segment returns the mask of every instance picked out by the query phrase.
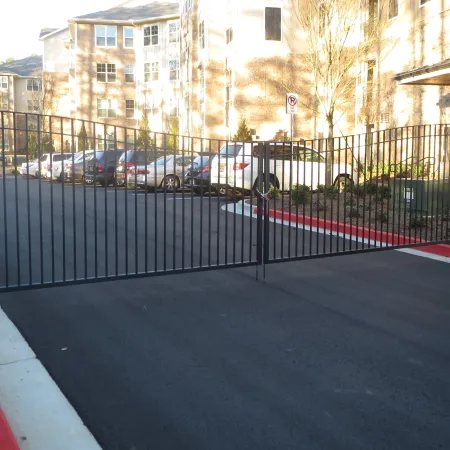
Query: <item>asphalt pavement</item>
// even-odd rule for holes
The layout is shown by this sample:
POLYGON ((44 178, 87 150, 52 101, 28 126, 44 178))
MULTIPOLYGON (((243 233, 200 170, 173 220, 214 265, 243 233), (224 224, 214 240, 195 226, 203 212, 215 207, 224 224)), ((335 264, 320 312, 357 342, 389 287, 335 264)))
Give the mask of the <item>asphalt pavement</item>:
POLYGON ((270 265, 265 281, 256 281, 254 267, 2 294, 0 305, 13 321, 103 448, 124 450, 177 449, 334 449, 338 450, 393 449, 448 449, 450 445, 450 356, 450 302, 447 264, 393 251, 270 265))

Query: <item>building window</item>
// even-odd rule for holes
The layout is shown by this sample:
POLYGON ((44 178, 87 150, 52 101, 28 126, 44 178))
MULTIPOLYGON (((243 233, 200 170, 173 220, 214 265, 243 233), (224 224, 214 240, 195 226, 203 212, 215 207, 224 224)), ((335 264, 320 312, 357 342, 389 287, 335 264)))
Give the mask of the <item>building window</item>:
POLYGON ((169 113, 170 117, 178 117, 179 113, 179 103, 177 98, 171 98, 169 104, 169 113))
POLYGON ((117 33, 117 26, 110 26, 96 25, 95 29, 96 47, 116 47, 117 33))
POLYGON ((145 101, 145 106, 144 106, 146 113, 150 116, 155 116, 159 114, 159 107, 155 104, 153 99, 151 98, 147 98, 146 96, 145 101))
POLYGON ((8 87, 8 77, 6 76, 0 76, 0 89, 7 89, 8 87))
POLYGON ((225 104, 226 122, 226 126, 229 127, 230 125, 230 114, 232 106, 232 72, 231 68, 227 67, 225 79, 226 79, 225 94, 225 104))
POLYGON ((98 63, 97 64, 97 80, 98 82, 109 83, 116 82, 117 77, 116 74, 116 64, 98 63))
POLYGON ((9 104, 8 100, 8 96, 4 95, 0 95, 0 110, 8 110, 8 104, 9 104))
POLYGON ((125 27, 123 28, 124 46, 126 48, 133 48, 134 46, 134 29, 131 27, 125 27))
POLYGON ((429 1, 431 0, 420 0, 420 6, 421 6, 428 2, 429 1))
POLYGON ((41 82, 40 80, 28 79, 27 82, 27 91, 37 92, 41 90, 41 82))
POLYGON ((135 81, 135 66, 132 64, 126 64, 125 67, 125 82, 130 83, 134 83, 135 81))
POLYGON ((265 40, 277 41, 281 41, 281 8, 265 7, 265 40))
POLYGON ((127 130, 126 135, 126 149, 135 149, 135 131, 133 130, 127 130))
POLYGON ((389 20, 398 16, 398 9, 399 5, 398 4, 398 0, 389 0, 389 20))
POLYGON ((180 21, 169 22, 169 43, 178 43, 180 39, 180 21))
POLYGON ((39 106, 36 101, 31 100, 27 100, 27 108, 28 112, 39 112, 39 106))
POLYGON ((204 49, 205 47, 205 26, 204 21, 201 21, 199 25, 199 43, 200 49, 204 49))
POLYGON ((169 78, 171 81, 178 80, 179 78, 179 67, 180 65, 179 60, 170 60, 169 63, 169 78))
POLYGON ((97 116, 100 118, 116 118, 117 116, 117 100, 111 100, 109 99, 105 100, 101 99, 97 99, 97 116))
POLYGON ((131 119, 133 119, 135 116, 135 101, 133 100, 126 100, 126 118, 131 119))
POLYGON ((158 45, 159 41, 159 26, 157 25, 151 25, 153 26, 148 26, 144 28, 144 46, 157 45, 158 45))
POLYGON ((145 63, 144 66, 144 80, 145 82, 156 81, 159 79, 159 63, 157 62, 153 62, 151 63, 145 63))
POLYGON ((226 44, 229 44, 233 39, 233 28, 230 28, 226 30, 226 44))
POLYGON ((99 150, 112 150, 117 148, 116 141, 115 143, 114 133, 107 133, 106 135, 106 139, 102 134, 98 133, 96 137, 97 137, 97 141, 96 146, 99 150), (105 145, 106 143, 106 147, 105 149, 105 145))

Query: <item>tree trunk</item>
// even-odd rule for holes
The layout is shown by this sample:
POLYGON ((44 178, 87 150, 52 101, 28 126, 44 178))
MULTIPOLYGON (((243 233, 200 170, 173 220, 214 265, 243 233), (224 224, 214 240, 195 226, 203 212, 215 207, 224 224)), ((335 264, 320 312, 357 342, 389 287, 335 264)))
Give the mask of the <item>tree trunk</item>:
POLYGON ((326 150, 326 172, 325 183, 327 186, 331 186, 334 180, 333 177, 334 152, 334 136, 333 138, 334 131, 333 118, 332 114, 327 116, 328 130, 328 134, 326 150))

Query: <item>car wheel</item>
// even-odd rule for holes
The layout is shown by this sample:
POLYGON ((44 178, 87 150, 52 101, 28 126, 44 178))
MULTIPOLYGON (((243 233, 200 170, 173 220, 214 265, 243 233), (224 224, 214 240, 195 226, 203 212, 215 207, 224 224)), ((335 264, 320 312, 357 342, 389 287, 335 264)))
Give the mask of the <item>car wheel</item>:
POLYGON ((180 183, 177 177, 173 175, 169 175, 164 178, 163 183, 163 188, 165 192, 172 192, 176 191, 180 187, 180 183))
POLYGON ((93 180, 91 179, 87 179, 84 177, 82 177, 82 183, 84 183, 88 185, 92 185, 93 184, 93 180))
POLYGON ((338 188, 339 192, 344 192, 346 188, 350 187, 353 183, 351 179, 344 175, 341 175, 337 177, 334 183, 334 186, 338 188))

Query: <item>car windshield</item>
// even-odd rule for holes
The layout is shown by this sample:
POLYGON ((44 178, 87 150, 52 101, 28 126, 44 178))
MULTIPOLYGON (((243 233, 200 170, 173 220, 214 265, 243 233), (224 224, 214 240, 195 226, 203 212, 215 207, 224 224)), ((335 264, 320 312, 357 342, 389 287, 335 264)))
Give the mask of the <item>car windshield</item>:
POLYGON ((92 151, 86 151, 84 152, 83 151, 76 153, 74 156, 74 162, 76 163, 82 161, 84 156, 86 160, 90 159, 91 156, 92 158, 92 151))
POLYGON ((124 152, 119 159, 119 163, 122 162, 129 162, 132 160, 134 152, 136 152, 133 150, 129 150, 125 152, 124 152))
POLYGON ((204 167, 209 164, 210 156, 208 155, 200 155, 196 157, 193 162, 192 165, 194 168, 199 168, 204 167))
POLYGON ((243 145, 233 144, 228 144, 223 147, 220 151, 220 156, 232 157, 237 156, 237 155, 241 149, 242 149, 243 145))
POLYGON ((163 165, 171 161, 173 157, 171 156, 167 157, 163 157, 156 160, 155 164, 159 166, 163 165))

